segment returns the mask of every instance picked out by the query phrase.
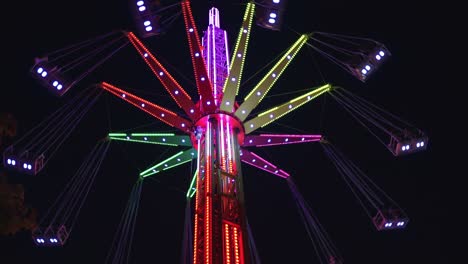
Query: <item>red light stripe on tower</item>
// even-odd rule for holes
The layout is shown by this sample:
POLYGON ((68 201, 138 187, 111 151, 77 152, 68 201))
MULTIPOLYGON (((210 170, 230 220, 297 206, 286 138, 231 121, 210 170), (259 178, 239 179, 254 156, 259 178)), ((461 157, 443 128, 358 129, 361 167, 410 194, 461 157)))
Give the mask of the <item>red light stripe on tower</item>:
POLYGON ((108 83, 105 82, 101 83, 101 87, 122 99, 130 103, 160 120, 173 127, 175 127, 185 132, 189 133, 192 126, 192 122, 181 117, 175 113, 162 107, 152 103, 137 96, 127 92, 112 85, 108 83))
POLYGON ((196 120, 200 115, 200 111, 196 108, 194 103, 191 98, 187 93, 173 77, 166 69, 157 59, 144 45, 132 32, 131 32, 126 35, 135 48, 145 61, 155 75, 160 81, 164 87, 178 105, 180 107, 181 107, 192 120, 196 120))
POLYGON ((189 1, 182 1, 181 5, 182 7, 183 15, 186 27, 187 36, 189 44, 196 83, 198 90, 198 92, 201 97, 202 108, 210 112, 214 112, 216 106, 214 101, 212 85, 207 72, 206 65, 204 59, 202 55, 202 50, 198 33, 192 14, 189 1))

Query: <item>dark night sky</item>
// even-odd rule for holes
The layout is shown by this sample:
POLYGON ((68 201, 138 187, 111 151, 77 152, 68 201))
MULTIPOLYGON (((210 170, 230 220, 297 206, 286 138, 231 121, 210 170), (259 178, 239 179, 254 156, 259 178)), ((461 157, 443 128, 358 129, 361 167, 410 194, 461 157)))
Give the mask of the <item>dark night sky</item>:
MULTIPOLYGON (((405 1, 392 1, 392 6, 376 1, 289 1, 284 17, 285 25, 281 32, 269 31, 254 25, 246 62, 245 80, 298 38, 293 31, 304 32, 320 31, 366 37, 383 42, 393 55, 365 85, 305 47, 271 91, 272 95, 316 86, 326 82, 342 86, 399 116, 425 131, 431 139, 428 151, 402 157, 395 157, 351 118, 331 97, 320 98, 280 120, 280 125, 267 126, 262 132, 307 133, 321 133, 326 136, 406 210, 411 220, 406 230, 390 232, 376 231, 318 144, 283 146, 252 150, 292 174, 301 190, 347 263, 447 263, 441 252, 442 229, 439 220, 444 216, 435 167, 435 150, 440 143, 436 136, 433 104, 436 98, 429 92, 437 82, 428 78, 434 71, 426 54, 430 44, 430 14, 405 5, 405 1)), ((19 137, 72 97, 67 94, 62 98, 54 97, 28 75, 34 58, 74 43, 118 29, 133 30, 128 1, 67 1, 45 0, 31 3, 13 19, 1 24, 9 25, 4 36, 11 36, 5 47, 9 52, 4 55, 10 62, 7 77, 12 79, 2 89, 0 112, 12 112, 19 122, 19 137)), ((114 142, 66 247, 60 248, 36 248, 25 231, 11 238, 1 238, 1 263, 103 263, 122 213, 131 187, 139 172, 153 163, 179 151, 162 146, 138 146, 114 142)), ((10 172, 10 182, 25 184, 27 204, 44 213, 81 163, 90 148, 110 131, 122 131, 149 124, 144 132, 173 131, 108 94, 104 94, 41 174, 31 177, 10 172)), ((262 171, 244 166, 244 173, 248 216, 263 263, 318 263, 285 181, 262 171)), ((133 249, 134 263, 179 263, 186 191, 191 166, 186 165, 148 179, 144 184, 133 249)), ((133 50, 128 47, 72 89, 70 94, 91 84, 105 80, 138 93, 157 103, 177 111, 162 87, 133 50)), ((183 29, 183 20, 180 16, 166 34, 144 41, 163 62, 170 64, 169 69, 194 98, 195 92, 187 43, 183 29)), ((209 7, 215 5, 221 10, 221 27, 228 31, 231 48, 236 37, 243 12, 241 1, 193 1, 194 16, 200 33, 206 28, 209 7)), ((260 107, 264 109, 291 98, 286 95, 264 99, 260 107)), ((241 88, 242 98, 255 83, 255 78, 241 88)), ((17 9, 13 3, 3 10, 17 9)))

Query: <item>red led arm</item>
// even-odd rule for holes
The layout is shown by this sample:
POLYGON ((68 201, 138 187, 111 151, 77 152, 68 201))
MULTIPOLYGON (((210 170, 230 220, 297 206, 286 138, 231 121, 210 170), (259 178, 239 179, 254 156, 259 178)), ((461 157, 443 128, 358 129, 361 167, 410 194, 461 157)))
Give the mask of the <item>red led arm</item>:
POLYGON ((284 178, 288 178, 290 175, 286 172, 280 169, 271 163, 262 158, 256 154, 247 150, 243 148, 242 150, 241 148, 241 161, 248 164, 268 172, 280 177, 284 178))
POLYGON ((157 59, 131 31, 127 36, 130 41, 157 77, 174 100, 186 113, 192 120, 196 120, 200 116, 200 112, 195 106, 191 98, 187 93, 173 77, 161 64, 157 59))
POLYGON ((173 127, 175 127, 185 132, 189 133, 192 125, 191 121, 185 119, 181 117, 175 113, 141 98, 125 91, 105 82, 101 83, 101 87, 106 90, 137 107, 173 127))
POLYGON ((212 86, 207 72, 206 65, 204 59, 202 55, 202 47, 200 43, 200 39, 198 33, 192 14, 189 1, 185 0, 181 3, 184 18, 191 55, 198 92, 201 97, 203 105, 202 108, 207 110, 210 112, 214 112, 215 108, 216 108, 213 95, 212 86))

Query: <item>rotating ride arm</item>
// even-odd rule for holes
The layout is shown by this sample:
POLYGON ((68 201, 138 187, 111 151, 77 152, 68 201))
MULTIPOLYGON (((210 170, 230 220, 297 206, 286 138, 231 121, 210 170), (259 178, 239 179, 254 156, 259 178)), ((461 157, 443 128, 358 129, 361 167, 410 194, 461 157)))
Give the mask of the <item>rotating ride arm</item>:
POLYGON ((204 59, 202 55, 202 47, 200 43, 200 40, 194 19, 192 13, 190 5, 190 1, 184 0, 181 3, 183 15, 185 23, 187 35, 192 61, 196 83, 201 100, 202 107, 210 112, 214 112, 216 106, 214 101, 212 85, 207 73, 206 64, 204 59))
POLYGON ((287 114, 313 99, 326 92, 330 90, 332 87, 329 83, 319 87, 286 103, 279 105, 259 114, 255 118, 251 119, 244 124, 245 128, 245 134, 248 134, 252 132, 261 127, 263 127, 287 114))
POLYGON ((247 150, 243 148, 240 155, 241 161, 250 165, 258 168, 263 170, 280 177, 284 178, 288 178, 290 175, 286 172, 280 169, 276 166, 254 153, 247 150))
POLYGON ((234 114, 242 121, 244 121, 252 110, 259 104, 292 60, 308 39, 308 35, 305 34, 300 36, 298 40, 289 48, 281 58, 270 70, 253 89, 245 98, 243 103, 239 107, 234 114))
POLYGON ((130 134, 124 133, 109 133, 108 138, 112 140, 116 140, 141 143, 150 144, 166 145, 171 146, 192 146, 189 136, 183 135, 176 135, 172 133, 128 133, 130 134))
POLYGON ((290 144, 304 143, 311 142, 318 142, 322 139, 322 135, 302 135, 280 134, 262 134, 258 135, 248 135, 245 137, 243 147, 247 147, 254 146, 258 147, 290 144))
POLYGON ((251 2, 247 4, 247 5, 242 24, 237 40, 233 55, 232 56, 229 74, 226 79, 224 84, 223 91, 223 99, 220 107, 221 111, 232 112, 235 100, 235 98, 238 93, 242 75, 246 55, 253 17, 255 13, 255 4, 251 2))
POLYGON ((191 121, 185 119, 181 117, 177 114, 164 108, 125 91, 103 81, 100 86, 104 89, 124 100, 130 103, 160 120, 173 127, 175 127, 186 133, 190 133, 190 128, 192 125, 191 121))
POLYGON ((175 167, 188 162, 192 160, 193 159, 197 158, 197 151, 193 148, 192 148, 185 151, 182 151, 157 164, 140 173, 140 177, 147 177, 168 169, 175 167))
POLYGON ((160 81, 164 87, 174 100, 185 112, 192 120, 196 120, 200 116, 200 112, 195 106, 191 98, 187 93, 181 86, 157 59, 132 32, 126 34, 128 38, 135 48, 145 61, 152 71, 160 81))

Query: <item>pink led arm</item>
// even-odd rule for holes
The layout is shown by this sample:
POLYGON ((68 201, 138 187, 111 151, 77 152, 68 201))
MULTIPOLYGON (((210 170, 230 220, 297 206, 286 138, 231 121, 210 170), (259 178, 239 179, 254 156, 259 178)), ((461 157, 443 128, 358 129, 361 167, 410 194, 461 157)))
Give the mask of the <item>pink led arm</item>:
POLYGON ((241 161, 248 164, 263 170, 280 177, 284 178, 288 178, 290 175, 286 172, 280 169, 271 163, 262 158, 256 154, 245 149, 241 149, 241 161))
POLYGON ((256 146, 257 147, 270 146, 288 144, 292 144, 312 142, 316 142, 322 139, 322 135, 299 135, 277 134, 262 134, 258 135, 246 135, 243 146, 244 147, 256 146))

